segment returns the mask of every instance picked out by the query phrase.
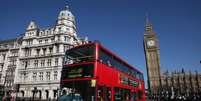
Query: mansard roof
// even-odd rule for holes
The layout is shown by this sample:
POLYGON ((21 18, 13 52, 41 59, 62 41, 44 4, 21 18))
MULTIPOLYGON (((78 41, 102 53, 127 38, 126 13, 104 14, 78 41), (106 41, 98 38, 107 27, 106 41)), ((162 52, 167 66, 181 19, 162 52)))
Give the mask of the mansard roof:
POLYGON ((6 44, 15 42, 17 39, 18 38, 12 38, 12 39, 0 40, 0 44, 6 44))
POLYGON ((12 44, 16 42, 17 41, 19 43, 23 42, 22 41, 22 36, 18 37, 10 39, 0 40, 0 44, 12 44))

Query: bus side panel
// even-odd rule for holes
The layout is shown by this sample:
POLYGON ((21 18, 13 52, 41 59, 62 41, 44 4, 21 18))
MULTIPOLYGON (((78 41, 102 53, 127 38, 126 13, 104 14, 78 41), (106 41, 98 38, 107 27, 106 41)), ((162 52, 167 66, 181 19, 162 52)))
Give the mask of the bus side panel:
POLYGON ((103 63, 98 63, 97 67, 97 71, 98 81, 100 84, 108 85, 109 86, 115 85, 119 82, 116 81, 120 81, 118 79, 118 75, 116 71, 112 70, 115 68, 111 68, 106 65, 102 64, 103 63))

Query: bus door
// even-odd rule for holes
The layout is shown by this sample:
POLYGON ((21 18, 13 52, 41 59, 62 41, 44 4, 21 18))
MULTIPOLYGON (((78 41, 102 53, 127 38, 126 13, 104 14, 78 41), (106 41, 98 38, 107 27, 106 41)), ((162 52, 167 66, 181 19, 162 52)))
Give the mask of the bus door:
POLYGON ((98 92, 97 97, 98 101, 111 101, 112 96, 111 87, 102 86, 98 86, 97 94, 98 92))
POLYGON ((137 94, 136 90, 135 90, 131 92, 131 101, 136 101, 137 99, 137 94))

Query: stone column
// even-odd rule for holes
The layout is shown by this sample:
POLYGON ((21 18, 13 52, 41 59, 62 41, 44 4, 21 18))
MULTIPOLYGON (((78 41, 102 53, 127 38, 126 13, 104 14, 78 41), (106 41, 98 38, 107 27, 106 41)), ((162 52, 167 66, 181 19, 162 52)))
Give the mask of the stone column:
POLYGON ((40 99, 44 99, 42 100, 46 99, 46 91, 44 90, 41 91, 42 94, 42 98, 40 99))
POLYGON ((42 55, 43 53, 43 49, 41 47, 40 50, 39 55, 42 55))
POLYGON ((47 47, 46 50, 46 54, 49 55, 50 53, 49 47, 47 47))
POLYGON ((60 44, 59 47, 59 52, 64 52, 64 48, 63 44, 60 44))
POLYGON ((54 98, 54 93, 52 89, 50 89, 49 92, 49 98, 52 99, 54 98))
POLYGON ((53 49, 53 53, 56 53, 56 46, 54 44, 53 49))

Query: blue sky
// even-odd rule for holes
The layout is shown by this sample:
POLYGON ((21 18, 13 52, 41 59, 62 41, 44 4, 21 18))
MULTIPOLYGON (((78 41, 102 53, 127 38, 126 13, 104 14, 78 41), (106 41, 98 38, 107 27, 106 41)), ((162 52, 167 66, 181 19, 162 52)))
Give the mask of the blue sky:
POLYGON ((78 31, 78 35, 83 37, 86 36, 91 40, 100 40, 104 46, 111 50, 118 55, 127 61, 132 65, 144 72, 145 78, 146 81, 146 68, 144 55, 143 42, 143 38, 145 22, 145 16, 148 12, 153 25, 153 29, 157 34, 159 39, 161 64, 162 71, 165 71, 167 69, 170 71, 180 70, 183 68, 188 71, 190 70, 194 71, 196 70, 201 71, 201 65, 199 61, 201 60, 201 16, 201 1, 199 0, 1 0, 0 7, 0 40, 6 39, 13 38, 25 32, 25 28, 32 19, 42 28, 54 25, 57 17, 60 10, 64 9, 67 2, 76 18, 76 22, 78 31))

